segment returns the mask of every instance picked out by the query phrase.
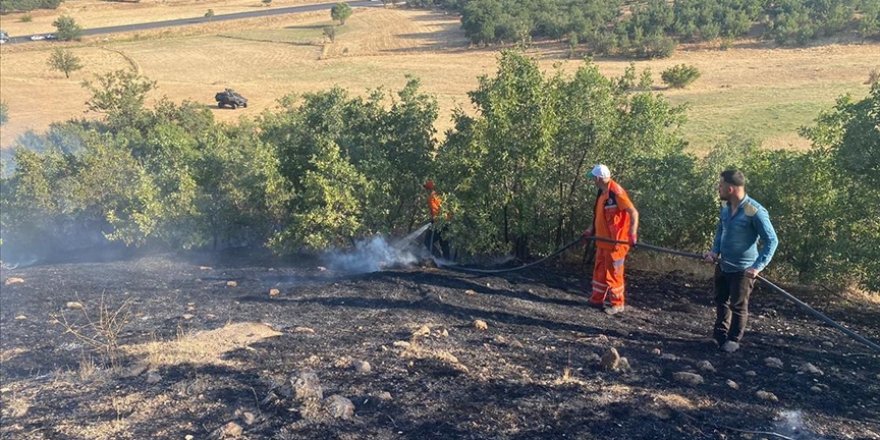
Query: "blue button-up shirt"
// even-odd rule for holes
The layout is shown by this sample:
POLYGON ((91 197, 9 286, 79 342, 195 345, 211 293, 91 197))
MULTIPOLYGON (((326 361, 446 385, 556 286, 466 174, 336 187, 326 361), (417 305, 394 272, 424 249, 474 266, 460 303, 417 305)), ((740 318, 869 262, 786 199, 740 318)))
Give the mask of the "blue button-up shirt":
POLYGON ((770 221, 768 211, 752 198, 746 196, 732 216, 730 207, 726 203, 722 206, 714 240, 712 251, 722 257, 721 269, 725 272, 734 272, 743 271, 749 268, 761 270, 770 262, 779 243, 774 229, 770 221), (759 253, 757 245, 759 237, 763 243, 759 253))

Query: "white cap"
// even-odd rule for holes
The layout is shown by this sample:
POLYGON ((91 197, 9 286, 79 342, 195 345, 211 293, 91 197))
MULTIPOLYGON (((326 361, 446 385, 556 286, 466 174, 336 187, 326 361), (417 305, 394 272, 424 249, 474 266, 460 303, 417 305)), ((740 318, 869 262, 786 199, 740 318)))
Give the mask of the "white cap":
POLYGON ((592 176, 604 179, 612 177, 609 169, 607 166, 600 164, 594 166, 591 172, 592 176))

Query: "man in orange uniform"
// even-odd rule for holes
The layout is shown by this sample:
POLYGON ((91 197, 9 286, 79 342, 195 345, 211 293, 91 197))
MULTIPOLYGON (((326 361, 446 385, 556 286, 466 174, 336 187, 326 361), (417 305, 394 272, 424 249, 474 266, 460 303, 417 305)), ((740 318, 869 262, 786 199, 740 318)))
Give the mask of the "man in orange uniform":
POLYGON ((428 196, 427 200, 429 216, 432 227, 427 231, 425 239, 425 245, 429 252, 432 252, 434 243, 439 243, 441 248, 443 259, 450 259, 449 243, 442 236, 446 230, 446 226, 441 230, 437 230, 434 226, 435 219, 440 213, 442 201, 435 191, 434 182, 428 179, 422 187, 428 192, 428 196))
POLYGON ((624 267, 625 258, 631 245, 636 245, 639 220, 639 214, 623 188, 611 178, 610 170, 604 165, 596 165, 588 175, 599 189, 594 208, 593 225, 584 232, 584 237, 596 236, 596 251, 590 303, 592 307, 603 309, 609 315, 614 315, 624 311, 625 298, 624 267), (602 239, 627 242, 629 244, 613 243, 597 239, 602 239), (610 307, 605 307, 606 300, 610 303, 610 307))

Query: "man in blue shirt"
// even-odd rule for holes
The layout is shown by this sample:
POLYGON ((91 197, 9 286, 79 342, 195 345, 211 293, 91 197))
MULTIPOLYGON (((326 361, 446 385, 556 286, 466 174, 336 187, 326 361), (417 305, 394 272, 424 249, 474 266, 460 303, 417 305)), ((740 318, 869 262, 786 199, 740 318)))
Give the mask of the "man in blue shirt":
POLYGON ((748 300, 759 272, 765 268, 772 258, 778 244, 778 240, 766 209, 745 193, 745 178, 742 172, 734 169, 721 172, 718 187, 720 198, 723 202, 711 252, 704 253, 704 260, 717 263, 714 280, 716 311, 716 319, 713 335, 721 350, 731 353, 739 349, 739 342, 743 336, 748 318, 748 300), (761 250, 757 245, 760 237, 762 244, 761 250))

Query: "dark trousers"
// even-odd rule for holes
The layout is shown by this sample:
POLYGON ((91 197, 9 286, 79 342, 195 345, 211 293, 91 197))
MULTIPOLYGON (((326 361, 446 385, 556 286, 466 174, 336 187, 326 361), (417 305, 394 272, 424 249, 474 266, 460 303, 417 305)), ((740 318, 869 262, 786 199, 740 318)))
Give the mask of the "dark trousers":
POLYGON ((714 281, 716 312, 716 319, 713 338, 721 344, 728 340, 738 342, 743 337, 748 319, 748 300, 755 283, 754 279, 747 278, 744 272, 725 273, 716 267, 714 281))
POLYGON ((449 242, 443 238, 443 234, 449 229, 445 226, 439 230, 432 224, 431 228, 427 230, 424 242, 425 246, 432 255, 434 254, 433 247, 435 243, 439 244, 442 253, 441 257, 448 260, 451 258, 449 242))

